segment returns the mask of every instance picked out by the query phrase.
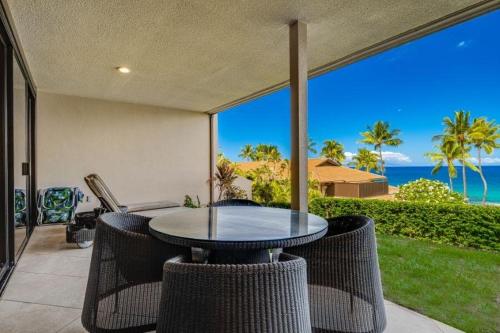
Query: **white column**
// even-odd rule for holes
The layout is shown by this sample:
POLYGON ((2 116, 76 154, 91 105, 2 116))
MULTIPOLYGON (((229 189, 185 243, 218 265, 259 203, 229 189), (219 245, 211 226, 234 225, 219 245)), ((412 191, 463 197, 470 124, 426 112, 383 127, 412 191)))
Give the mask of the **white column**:
POLYGON ((210 158, 209 164, 210 176, 210 188, 209 203, 213 203, 216 199, 215 192, 215 177, 217 160, 218 148, 218 123, 217 114, 209 114, 209 124, 210 158))
POLYGON ((308 128, 307 122, 308 78, 307 51, 307 25, 299 20, 290 24, 290 39, 289 43, 290 53, 290 77, 291 99, 291 202, 292 209, 304 212, 308 212, 308 138, 307 134, 308 128))

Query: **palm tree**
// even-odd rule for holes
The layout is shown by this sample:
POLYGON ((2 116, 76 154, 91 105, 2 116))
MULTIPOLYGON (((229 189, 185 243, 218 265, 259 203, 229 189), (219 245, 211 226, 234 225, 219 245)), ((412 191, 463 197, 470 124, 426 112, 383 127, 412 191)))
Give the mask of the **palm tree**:
POLYGON ((267 159, 270 161, 277 162, 281 161, 282 157, 281 154, 276 146, 272 146, 269 150, 267 155, 267 159))
POLYGON ((317 149, 315 148, 316 144, 313 139, 309 138, 308 139, 308 152, 314 155, 317 154, 317 149))
POLYGON ((333 160, 339 163, 340 164, 345 160, 344 147, 342 144, 334 140, 325 140, 321 151, 321 155, 325 157, 333 160))
POLYGON ((484 150, 488 154, 492 154, 496 148, 500 147, 498 141, 500 138, 500 126, 496 124, 494 120, 488 122, 486 118, 476 118, 473 122, 470 131, 470 140, 473 146, 477 149, 478 171, 479 174, 483 183, 483 195, 482 200, 483 206, 486 202, 487 196, 487 183, 482 168, 482 163, 481 151, 484 150))
POLYGON ((388 122, 378 121, 373 125, 373 128, 369 126, 368 127, 367 131, 360 133, 364 138, 360 141, 363 143, 373 145, 375 150, 379 153, 380 169, 382 176, 384 175, 385 165, 382 154, 382 149, 384 145, 389 146, 393 146, 395 147, 400 145, 404 142, 397 137, 400 133, 399 129, 390 130, 390 126, 388 122))
POLYGON ((453 142, 442 142, 441 144, 436 146, 437 150, 438 151, 426 153, 425 156, 426 156, 436 163, 432 171, 433 176, 440 170, 444 163, 446 163, 448 170, 449 182, 450 186, 450 190, 453 191, 453 178, 456 178, 457 174, 456 168, 453 162, 461 157, 461 152, 458 145, 453 142))
POLYGON ((240 157, 247 160, 253 161, 255 157, 255 151, 252 145, 250 144, 246 144, 241 150, 239 157, 240 157))
POLYGON ((360 148, 355 156, 353 156, 353 162, 351 163, 356 169, 360 169, 365 168, 365 171, 369 172, 373 169, 378 170, 378 158, 377 154, 374 153, 368 149, 364 148, 360 148))
POLYGON ((281 159, 281 153, 280 153, 278 148, 276 145, 264 144, 259 144, 255 147, 254 152, 255 153, 254 160, 257 161, 277 161, 281 159))
POLYGON ((464 193, 464 199, 467 200, 467 191, 466 168, 469 164, 467 161, 468 147, 470 140, 469 136, 470 130, 470 112, 466 112, 463 110, 455 111, 454 118, 446 117, 442 120, 445 127, 444 131, 444 135, 440 135, 434 136, 433 140, 439 140, 445 142, 456 143, 458 146, 461 154, 460 159, 462 166, 462 174, 464 193))

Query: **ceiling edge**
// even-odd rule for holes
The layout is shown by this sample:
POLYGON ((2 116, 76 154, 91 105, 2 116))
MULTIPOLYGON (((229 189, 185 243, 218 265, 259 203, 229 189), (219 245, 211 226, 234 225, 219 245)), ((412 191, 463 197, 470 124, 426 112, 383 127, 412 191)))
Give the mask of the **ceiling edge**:
MULTIPOLYGON (((413 40, 418 39, 430 34, 469 20, 486 13, 496 10, 500 8, 500 0, 485 0, 440 18, 424 24, 370 46, 355 52, 324 65, 314 68, 308 72, 308 78, 310 79, 334 70, 354 63, 392 48, 396 47, 413 40)), ((224 104, 206 111, 209 114, 215 114, 265 95, 269 94, 286 87, 289 85, 289 80, 287 80, 230 102, 224 104)))

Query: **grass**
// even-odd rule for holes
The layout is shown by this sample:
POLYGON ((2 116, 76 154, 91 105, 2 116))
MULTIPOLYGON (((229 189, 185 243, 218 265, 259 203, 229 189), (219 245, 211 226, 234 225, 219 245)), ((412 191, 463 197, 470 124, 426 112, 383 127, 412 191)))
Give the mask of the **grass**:
POLYGON ((384 289, 385 298, 466 332, 496 333, 500 332, 500 253, 490 252, 468 249, 392 236, 378 235, 378 251, 384 289))

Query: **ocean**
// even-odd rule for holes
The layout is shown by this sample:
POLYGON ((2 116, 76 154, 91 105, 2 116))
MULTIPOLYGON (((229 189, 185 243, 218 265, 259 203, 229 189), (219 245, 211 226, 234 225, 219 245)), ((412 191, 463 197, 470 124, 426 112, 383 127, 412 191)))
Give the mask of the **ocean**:
MULTIPOLYGON (((419 166, 417 167, 386 167, 386 175, 390 185, 397 186, 420 178, 424 178, 438 180, 448 184, 448 177, 447 168, 443 167, 436 175, 431 175, 432 166, 419 166)), ((483 170, 488 186, 487 202, 500 204, 500 166, 484 166, 483 170)), ((467 169, 467 175, 466 173, 468 195, 471 202, 476 203, 482 200, 483 185, 479 174, 471 170, 467 169)), ((463 187, 461 167, 457 165, 457 178, 453 179, 454 190, 458 192, 463 192, 463 187)))

